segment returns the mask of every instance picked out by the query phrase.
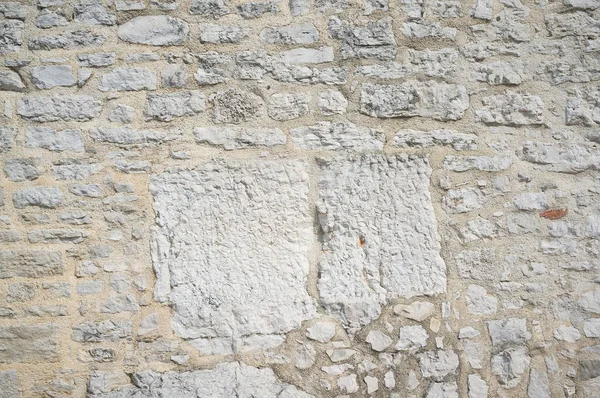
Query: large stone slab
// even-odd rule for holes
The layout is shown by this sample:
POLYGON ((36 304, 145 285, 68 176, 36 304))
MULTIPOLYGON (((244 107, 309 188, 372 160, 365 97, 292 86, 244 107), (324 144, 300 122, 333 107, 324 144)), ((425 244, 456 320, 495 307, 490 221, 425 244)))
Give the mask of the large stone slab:
POLYGON ((213 369, 184 372, 170 372, 160 373, 150 370, 135 373, 131 379, 136 380, 135 385, 131 384, 121 385, 128 377, 115 378, 110 372, 95 372, 88 382, 88 397, 93 398, 131 398, 143 396, 154 397, 200 397, 223 398, 238 397, 285 398, 309 398, 313 396, 306 393, 291 385, 281 381, 270 368, 257 368, 238 362, 229 362, 219 364, 213 369))
POLYGON ((135 18, 120 26, 118 32, 118 37, 122 40, 127 42, 159 46, 182 45, 185 43, 189 30, 189 26, 185 21, 165 15, 157 15, 155 16, 140 16, 135 18))
POLYGON ((58 351, 59 345, 56 336, 58 329, 57 325, 49 324, 43 324, 39 325, 23 325, 0 327, 0 363, 21 363, 54 362, 58 361, 58 351))
POLYGON ((322 303, 328 311, 340 317, 350 330, 354 331, 378 317, 383 303, 392 298, 444 293, 446 281, 445 264, 440 255, 440 243, 429 189, 431 169, 426 159, 418 157, 373 155, 363 155, 358 157, 328 161, 322 164, 317 207, 323 242, 322 254, 319 263, 319 292, 322 303))
POLYGON ((153 261, 157 279, 155 298, 160 301, 170 300, 174 309, 172 325, 177 336, 191 340, 194 345, 206 354, 228 354, 253 348, 275 346, 284 340, 283 334, 299 326, 301 322, 315 315, 314 302, 304 288, 309 268, 307 256, 311 243, 311 218, 309 213, 307 164, 297 161, 216 161, 194 170, 166 172, 151 178, 150 189, 153 196, 157 222, 152 241, 153 261))

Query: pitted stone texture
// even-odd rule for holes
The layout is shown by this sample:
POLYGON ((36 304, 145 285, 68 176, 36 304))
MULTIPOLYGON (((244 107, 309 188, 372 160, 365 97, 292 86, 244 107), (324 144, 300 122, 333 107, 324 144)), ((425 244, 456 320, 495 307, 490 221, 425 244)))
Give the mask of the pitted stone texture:
POLYGON ((226 91, 217 93, 213 100, 213 121, 216 123, 232 123, 237 124, 248 121, 257 117, 264 106, 262 99, 256 95, 236 88, 233 88, 226 91))
POLYGON ((154 198, 154 207, 157 217, 157 225, 152 242, 154 267, 158 278, 154 296, 161 301, 169 300, 175 305, 172 325, 176 334, 186 339, 206 354, 230 354, 235 352, 278 345, 283 341, 283 334, 298 327, 303 320, 312 318, 315 314, 314 302, 304 289, 309 266, 307 256, 311 240, 311 219, 309 214, 307 165, 298 161, 270 161, 226 162, 209 163, 196 170, 163 173, 151 179, 150 190, 154 198), (198 280, 204 281, 199 286, 194 283, 198 280), (188 220, 181 222, 183 216, 188 220))
POLYGON ((385 141, 385 136, 383 132, 359 126, 347 121, 333 123, 331 122, 320 122, 315 125, 302 127, 290 130, 293 142, 299 147, 303 149, 318 150, 316 149, 331 150, 373 151, 382 151, 385 141))
POLYGON ((270 97, 267 103, 267 113, 273 120, 282 121, 292 120, 306 115, 309 111, 310 94, 304 93, 277 93, 270 97))
POLYGON ((160 373, 152 371, 144 371, 133 374, 135 385, 131 384, 123 385, 123 381, 129 379, 124 375, 118 379, 107 377, 106 372, 98 372, 92 375, 88 383, 88 397, 93 398, 131 398, 148 395, 154 397, 203 397, 220 398, 243 397, 278 398, 315 398, 292 385, 281 381, 270 368, 258 368, 246 365, 240 362, 227 362, 219 364, 213 369, 184 372, 170 372, 160 373))
POLYGON ((351 331, 355 331, 379 316, 382 304, 391 298, 438 294, 445 291, 446 278, 445 265, 439 253, 440 246, 429 188, 430 167, 425 159, 416 157, 373 155, 364 155, 356 158, 334 160, 322 163, 319 187, 320 198, 317 205, 320 226, 323 234, 323 252, 319 261, 320 273, 318 284, 321 301, 328 311, 339 317, 351 331))
POLYGON ((247 28, 235 26, 226 26, 214 24, 203 24, 200 29, 200 41, 203 43, 238 43, 248 36, 251 32, 251 30, 247 28))
POLYGON ((102 106, 100 101, 90 96, 74 96, 60 96, 50 97, 36 96, 24 97, 18 101, 17 109, 17 113, 24 119, 37 122, 66 121, 77 121, 82 122, 91 120, 99 115, 102 106))
POLYGON ((230 9, 227 5, 225 0, 192 0, 189 10, 190 14, 195 15, 200 15, 204 18, 218 19, 225 15, 230 14, 230 9))
POLYGON ((361 91, 360 112, 369 116, 385 118, 400 117, 410 117, 419 116, 444 121, 461 119, 469 105, 469 98, 464 86, 452 84, 428 82, 407 81, 409 82, 396 85, 364 84, 361 91))
POLYGON ((34 363, 57 362, 59 358, 58 350, 59 346, 57 338, 58 326, 51 324, 41 324, 37 325, 20 325, 0 327, 0 363, 34 363))
POLYGON ((127 42, 134 43, 158 46, 181 45, 185 43, 189 30, 188 24, 184 21, 179 19, 164 15, 157 15, 155 16, 140 16, 133 19, 120 26, 118 32, 118 37, 122 40, 127 42))
POLYGON ((382 60, 390 60, 395 58, 397 52, 393 29, 392 28, 392 19, 389 17, 383 18, 378 21, 370 22, 363 26, 356 26, 347 21, 341 20, 334 15, 329 19, 328 26, 329 35, 333 38, 343 40, 341 50, 343 59, 354 58, 374 58, 382 60))
POLYGON ((285 144, 287 139, 285 133, 279 129, 269 128, 222 127, 198 127, 193 130, 196 142, 210 145, 219 146, 227 150, 239 149, 257 146, 262 146, 267 147, 285 144))
POLYGON ((536 125, 543 124, 543 117, 544 103, 540 97, 528 94, 508 93, 483 98, 482 102, 484 107, 475 111, 476 120, 488 125, 508 125, 512 126, 527 125, 536 125))
POLYGON ((0 371, 0 398, 22 398, 19 390, 19 379, 16 370, 6 370, 4 371, 0 371))
POLYGON ((206 110, 204 95, 197 91, 190 91, 181 93, 167 94, 149 94, 144 111, 146 121, 150 120, 171 121, 176 118, 195 115, 206 110))

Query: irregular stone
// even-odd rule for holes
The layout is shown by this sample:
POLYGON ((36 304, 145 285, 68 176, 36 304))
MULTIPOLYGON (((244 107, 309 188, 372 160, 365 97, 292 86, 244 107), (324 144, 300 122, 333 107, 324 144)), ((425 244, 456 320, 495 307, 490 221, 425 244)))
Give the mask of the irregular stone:
POLYGON ((324 115, 329 115, 342 114, 346 113, 348 102, 342 93, 336 90, 332 89, 328 89, 319 93, 317 105, 318 107, 324 115))
POLYGON ((77 58, 79 66, 88 67, 103 67, 113 65, 116 61, 116 54, 113 52, 109 53, 101 53, 79 54, 77 58))
POLYGON ((4 242, 7 243, 12 242, 16 242, 21 240, 21 236, 17 231, 7 230, 0 230, 0 242, 4 242))
POLYGON ((181 372, 173 371, 161 373, 149 370, 134 373, 131 377, 124 374, 107 382, 104 372, 94 373, 88 382, 87 393, 90 398, 131 398, 144 394, 151 396, 178 397, 196 396, 201 397, 224 398, 238 396, 242 397, 287 398, 315 398, 290 384, 282 382, 270 368, 258 368, 246 365, 240 362, 226 362, 218 364, 214 369, 181 372), (135 380, 135 384, 122 385, 126 380, 135 380))
POLYGON ((299 44, 301 45, 312 44, 318 41, 319 37, 319 33, 313 24, 307 22, 296 25, 290 25, 276 28, 268 27, 262 30, 260 36, 262 42, 268 44, 299 44))
POLYGON ((332 47, 322 47, 318 48, 296 48, 278 53, 274 58, 279 61, 287 65, 292 64, 315 64, 331 62, 334 60, 334 52, 332 47))
POLYGON ((444 210, 448 213, 466 213, 481 208, 486 201, 486 199, 481 190, 474 188, 464 188, 457 190, 449 190, 443 199, 444 210))
POLYGON ((351 374, 349 375, 340 377, 337 382, 338 388, 344 393, 350 394, 358 391, 359 387, 357 380, 357 374, 351 374))
POLYGON ((82 281, 77 284, 76 290, 79 295, 88 295, 97 294, 103 291, 103 284, 101 280, 90 280, 88 281, 82 281))
POLYGON ((572 326, 561 325, 554 330, 554 338, 561 341, 565 341, 569 343, 573 343, 577 341, 581 338, 581 335, 577 329, 572 326))
POLYGON ((326 343, 330 341, 335 335, 336 331, 336 327, 335 323, 331 322, 323 321, 315 322, 311 327, 307 328, 306 336, 310 339, 318 341, 322 343, 326 343))
POLYGON ((527 211, 537 211, 546 209, 548 206, 548 200, 547 195, 543 192, 528 192, 516 196, 513 201, 514 205, 520 210, 527 211))
POLYGON ((600 360, 596 359, 589 359, 585 360, 579 360, 578 379, 583 381, 597 378, 600 374, 600 360))
POLYGON ((425 148, 438 145, 441 146, 451 146, 457 150, 473 150, 477 149, 477 143, 478 137, 473 134, 465 134, 456 132, 452 130, 438 130, 428 131, 406 130, 402 130, 397 132, 394 138, 394 145, 402 148, 413 147, 425 148))
MULTIPOLYGON (((491 20, 493 11, 492 4, 492 0, 477 0, 471 11, 471 15, 475 18, 487 20, 491 20)), ((473 396, 468 398, 474 398, 473 396)))
POLYGON ((224 127, 223 127, 196 127, 194 130, 194 136, 197 143, 219 146, 227 150, 239 149, 257 146, 263 146, 268 147, 280 145, 285 145, 287 138, 285 134, 282 130, 273 128, 224 127))
POLYGON ((503 346, 509 344, 524 344, 533 336, 528 332, 525 319, 509 318, 500 320, 494 320, 486 322, 492 343, 493 346, 503 346))
POLYGON ((405 305, 399 304, 394 307, 394 313, 397 315, 420 322, 426 319, 432 315, 435 311, 435 305, 431 303, 427 302, 415 301, 409 305, 405 305))
POLYGON ((308 0, 289 0, 289 4, 290 12, 293 17, 304 15, 308 13, 310 9, 310 1, 308 0))
POLYGON ((408 68, 404 65, 393 62, 388 62, 390 63, 359 66, 355 71, 356 74, 368 77, 380 79, 400 79, 405 77, 408 73, 408 68))
POLYGON ((39 251, 0 251, 0 279, 15 277, 24 277, 37 278, 54 275, 62 274, 64 270, 61 253, 52 251, 39 251))
POLYGON ((584 36, 590 38, 595 38, 600 36, 600 21, 594 18, 583 11, 555 14, 548 14, 545 18, 546 27, 551 36, 557 39, 572 36, 584 36))
POLYGON ((46 29, 59 26, 65 26, 69 24, 69 22, 64 14, 61 10, 54 11, 46 8, 42 10, 36 18, 35 23, 36 27, 43 29, 46 29))
POLYGON ((158 225, 152 240, 154 268, 158 279, 155 290, 155 298, 163 302, 169 297, 175 308, 172 325, 176 334, 185 339, 193 339, 193 344, 219 344, 233 352, 277 345, 283 341, 282 334, 299 327, 301 322, 315 316, 314 302, 305 290, 305 282, 308 272, 308 250, 311 225, 308 206, 308 178, 306 166, 298 161, 259 161, 207 163, 197 170, 164 173, 151 178, 150 191, 153 196, 158 225), (230 222, 232 226, 226 239, 216 242, 213 236, 230 222), (256 246, 251 236, 259 236, 261 241, 268 241, 270 245, 256 246), (190 282, 199 278, 208 281, 200 288, 190 282), (263 223, 266 216, 278 225, 274 234, 272 225, 263 223), (179 222, 182 212, 190 218, 184 226, 179 222), (235 265, 243 252, 244 269, 235 265), (197 256, 204 250, 210 250, 214 256, 197 256), (227 272, 215 273, 215 264, 227 272), (192 198, 188 197, 190 190, 200 193, 192 198), (176 255, 172 250, 173 245, 182 249, 176 255), (266 279, 261 276, 266 272, 271 276, 266 279), (192 263, 187 258, 197 258, 192 263), (238 216, 232 217, 233 210, 238 216), (206 306, 207 300, 213 304, 206 306))
POLYGON ((0 36, 2 39, 0 42, 0 54, 18 51, 22 44, 22 32, 24 28, 24 24, 22 21, 14 20, 2 20, 0 23, 0 36))
POLYGON ((132 19, 119 27, 118 36, 121 40, 132 43, 160 46, 181 45, 185 44, 189 30, 188 24, 184 21, 180 19, 165 15, 156 15, 154 16, 140 16, 132 19))
POLYGON ((345 150, 362 151, 382 150, 385 142, 385 136, 383 132, 358 126, 348 121, 340 122, 320 122, 312 126, 301 127, 290 130, 290 133, 295 144, 303 149, 345 150))
POLYGON ((12 149, 14 137, 16 136, 17 131, 15 127, 7 126, 0 126, 0 153, 10 151, 8 150, 12 149))
POLYGON ((181 93, 167 94, 148 94, 146 104, 144 109, 145 121, 151 120, 170 121, 177 117, 193 116, 205 111, 206 108, 204 95, 197 91, 190 91, 181 93))
POLYGON ((155 312, 150 314, 143 318, 137 331, 138 336, 143 336, 153 332, 153 331, 158 330, 159 327, 157 314, 155 312))
POLYGON ((187 73, 185 67, 182 65, 169 65, 161 71, 162 84, 163 87, 169 87, 180 88, 185 86, 187 82, 187 73))
POLYGON ((457 172, 463 172, 472 170, 476 170, 488 172, 499 172, 508 169, 512 164, 512 159, 508 157, 469 156, 447 156, 444 158, 443 165, 444 169, 457 172))
POLYGON ((507 125, 511 126, 528 125, 536 125, 543 124, 543 117, 544 103, 540 97, 528 94, 511 93, 507 93, 482 98, 483 107, 475 111, 475 120, 489 125, 507 125))
POLYGON ((0 91, 10 91, 21 92, 25 91, 26 87, 23 82, 19 74, 13 71, 7 69, 5 70, 0 70, 0 91))
POLYGON ((458 336, 459 339, 474 338, 479 336, 481 332, 469 326, 460 329, 458 336))
POLYGON ((476 81, 485 82, 491 85, 518 85, 522 83, 524 79, 524 67, 522 63, 518 62, 506 62, 501 61, 497 62, 491 62, 475 65, 470 76, 476 81))
POLYGON ((53 324, 39 324, 37 325, 21 325, 0 327, 0 344, 3 348, 0 351, 0 363, 51 363, 59 361, 59 344, 57 338, 58 327, 53 324))
POLYGON ((37 294, 36 289, 36 285, 28 283, 16 283, 10 285, 8 291, 7 302, 24 302, 32 300, 37 294))
POLYGON ((238 124, 242 122, 246 122, 257 117, 264 105, 262 99, 256 95, 236 88, 233 88, 226 91, 217 93, 213 100, 213 121, 216 123, 231 123, 238 124))
POLYGON ((74 13, 76 21, 89 25, 101 25, 110 26, 116 24, 116 16, 108 11, 102 4, 101 0, 82 0, 74 5, 74 13))
POLYGON ((366 337, 365 341, 370 344, 372 349, 379 352, 383 351, 392 344, 392 340, 389 336, 378 330, 371 330, 366 337))
POLYGON ((301 369, 308 369, 313 366, 316 361, 316 351, 311 344, 298 344, 296 351, 296 360, 295 364, 296 368, 301 369))
POLYGON ((331 313, 339 317, 352 332, 379 316, 381 309, 380 305, 392 298, 435 294, 445 291, 445 265, 439 254, 439 236, 433 227, 436 223, 429 193, 429 175, 431 170, 426 160, 418 157, 371 155, 365 155, 347 160, 338 159, 322 163, 317 208, 322 237, 323 252, 319 262, 320 275, 318 285, 322 305, 331 313), (423 188, 406 190, 406 181, 411 181, 411 187, 419 186, 423 188), (390 197, 397 198, 394 207, 387 204, 390 197), (418 252, 418 258, 413 255, 418 252))
POLYGON ((121 296, 111 297, 103 301, 100 305, 100 312, 105 313, 116 314, 114 313, 129 312, 134 313, 139 311, 139 306, 136 299, 133 295, 125 295, 121 296))
POLYGON ((267 103, 267 113, 273 120, 282 121, 292 120, 307 114, 309 110, 310 95, 306 93, 276 93, 270 97, 267 103))
POLYGON ((399 339, 395 347, 396 350, 400 351, 417 350, 423 347, 427 346, 428 333, 426 331, 421 325, 417 325, 415 326, 405 326, 400 328, 399 339))
POLYGON ((458 65, 459 55, 456 50, 449 48, 445 48, 440 50, 430 50, 416 51, 410 50, 408 54, 410 63, 409 67, 413 74, 424 74, 425 76, 432 77, 449 78, 454 75, 458 65))
POLYGON ((66 224, 81 225, 85 224, 89 224, 93 221, 90 215, 83 211, 78 211, 76 210, 71 212, 67 212, 59 214, 58 219, 62 222, 66 224))
POLYGON ((424 378, 428 378, 437 381, 442 381, 444 377, 450 374, 455 374, 457 367, 458 369, 459 362, 458 355, 453 351, 449 350, 447 351, 440 350, 436 351, 430 351, 417 355, 421 372, 424 378))
POLYGON ((492 373, 496 375, 500 384, 507 388, 512 388, 519 384, 522 375, 529 369, 530 359, 527 349, 528 348, 522 347, 508 349, 493 356, 491 362, 491 367, 492 373))
POLYGON ((55 179, 60 180, 84 180, 102 170, 102 165, 98 163, 88 163, 84 161, 73 159, 67 159, 59 161, 52 166, 52 171, 55 179))
POLYGON ((32 37, 28 43, 29 50, 48 50, 59 49, 70 50, 75 49, 101 46, 105 42, 106 38, 99 34, 85 30, 79 30, 71 32, 63 33, 53 35, 32 37))
POLYGON ((600 170, 600 151, 592 145, 564 143, 545 143, 528 141, 524 143, 521 158, 525 161, 536 164, 547 165, 546 170, 556 172, 574 174, 589 170, 600 170))
POLYGON ((435 382, 433 384, 432 382, 425 398, 459 398, 458 391, 458 387, 456 382, 445 382, 441 383, 435 382))
POLYGON ((205 18, 209 18, 218 19, 221 17, 230 13, 230 10, 225 1, 226 0, 192 0, 189 10, 190 14, 197 15, 199 14, 205 18))
POLYGON ((347 21, 341 20, 335 16, 329 18, 328 27, 329 36, 343 41, 341 49, 343 59, 354 58, 376 58, 382 60, 390 60, 395 58, 397 52, 396 47, 396 43, 392 27, 392 19, 389 17, 383 18, 377 21, 370 22, 363 26, 356 26, 347 21))
POLYGON ((74 86, 76 82, 72 70, 71 66, 65 65, 60 65, 56 66, 41 66, 33 68, 31 72, 31 81, 38 89, 50 89, 56 87, 69 87, 74 86))
POLYGON ((596 338, 600 337, 600 319, 593 318, 589 318, 589 319, 584 320, 583 326, 583 330, 586 337, 592 338, 596 338))
POLYGON ((69 192, 75 195, 79 196, 83 196, 87 197, 96 198, 103 196, 103 190, 101 185, 97 184, 74 184, 69 186, 69 192))
POLYGON ((470 313, 476 315, 492 315, 496 313, 498 304, 498 300, 494 297, 487 294, 487 290, 479 285, 468 285, 466 298, 467 308, 470 313))
POLYGON ((600 2, 599 4, 597 0, 564 0, 563 2, 564 4, 574 8, 581 9, 593 10, 599 8, 600 6, 600 2))
POLYGON ((0 12, 5 18, 10 19, 14 19, 25 20, 27 15, 27 11, 28 11, 27 7, 19 3, 15 2, 5 2, 0 4, 0 12))
POLYGON ((84 148, 81 133, 79 130, 65 130, 59 131, 49 128, 28 126, 26 130, 26 146, 29 148, 40 148, 55 151, 62 151, 83 152, 84 148))
POLYGON ((9 181, 18 182, 29 181, 34 180, 40 177, 45 169, 41 166, 42 162, 40 158, 24 158, 20 159, 6 159, 3 170, 6 176, 9 181))
POLYGON ((247 28, 235 26, 228 26, 213 24, 203 24, 200 28, 200 43, 213 43, 217 44, 234 43, 239 43, 250 34, 251 31, 247 28))
POLYGON ((395 85, 363 84, 361 93, 360 106, 360 112, 373 117, 389 118, 394 117, 410 117, 419 116, 444 121, 461 119, 469 105, 469 98, 464 86, 451 84, 427 82, 423 83, 411 80, 401 84, 395 85))
POLYGON ((76 326, 72 327, 72 340, 79 342, 101 342, 108 341, 131 340, 132 330, 132 325, 131 321, 120 321, 106 320, 100 322, 86 321, 76 326))
POLYGON ((90 130, 90 135, 93 140, 100 142, 106 142, 121 145, 149 145, 160 144, 178 139, 181 135, 181 131, 176 130, 170 131, 139 130, 135 130, 129 127, 98 127, 90 130))
POLYGON ((52 97, 32 96, 21 98, 18 102, 17 109, 17 113, 24 119, 37 122, 64 121, 75 121, 82 122, 91 120, 98 116, 102 107, 101 102, 90 96, 85 96, 71 95, 69 96, 58 96, 52 97))
POLYGON ((596 314, 600 314, 600 289, 595 289, 589 291, 582 294, 577 303, 583 310, 596 314))
POLYGON ((28 232, 27 236, 30 243, 44 243, 48 244, 69 243, 82 243, 89 235, 89 233, 85 231, 75 230, 35 230, 28 232))
POLYGON ((0 397, 5 398, 21 398, 21 394, 19 388, 19 382, 17 372, 16 370, 7 370, 3 371, 0 371, 0 397))
POLYGON ((114 161, 114 167, 118 170, 124 173, 131 174, 147 173, 151 171, 151 166, 150 162, 146 161, 132 161, 121 159, 114 161))
POLYGON ((116 68, 111 72, 103 75, 99 86, 99 90, 104 91, 128 91, 151 90, 156 90, 157 87, 156 74, 145 68, 116 68))
POLYGON ((420 21, 416 22, 405 22, 402 26, 401 31, 403 35, 410 39, 423 39, 427 38, 436 39, 441 39, 454 41, 457 32, 456 28, 444 27, 438 22, 425 22, 420 21))
POLYGON ((13 204, 17 209, 21 209, 27 206, 35 206, 45 208, 55 208, 59 206, 62 201, 62 192, 56 187, 29 187, 17 191, 13 193, 13 204))
POLYGON ((237 6, 237 9, 240 16, 245 19, 255 19, 261 17, 266 14, 277 14, 279 11, 279 0, 274 0, 272 1, 264 1, 248 2, 237 6))

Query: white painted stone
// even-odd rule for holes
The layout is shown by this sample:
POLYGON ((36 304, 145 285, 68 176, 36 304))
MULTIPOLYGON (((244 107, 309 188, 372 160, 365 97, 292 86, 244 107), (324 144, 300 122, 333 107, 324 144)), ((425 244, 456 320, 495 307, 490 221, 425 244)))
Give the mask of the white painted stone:
POLYGON ((437 294, 445 291, 445 265, 439 254, 439 239, 436 229, 430 227, 436 224, 429 192, 429 165, 423 158, 399 156, 366 155, 350 159, 336 159, 322 164, 317 207, 320 226, 323 232, 323 252, 319 261, 320 275, 318 286, 322 305, 342 320, 352 332, 379 316, 382 304, 390 298, 437 294), (410 180, 411 190, 404 189, 410 180))
POLYGON ((298 161, 232 161, 206 164, 196 170, 165 173, 152 177, 150 187, 158 222, 152 238, 153 261, 157 279, 155 299, 174 303, 172 326, 177 336, 196 341, 215 340, 237 352, 244 343, 249 350, 255 344, 254 336, 265 337, 272 345, 283 341, 283 334, 300 326, 300 322, 315 317, 315 305, 305 289, 308 266, 311 230, 308 202, 308 178, 305 164, 298 161), (192 282, 200 278, 204 281, 200 286, 192 282), (186 224, 181 224, 182 214, 187 218, 186 224))

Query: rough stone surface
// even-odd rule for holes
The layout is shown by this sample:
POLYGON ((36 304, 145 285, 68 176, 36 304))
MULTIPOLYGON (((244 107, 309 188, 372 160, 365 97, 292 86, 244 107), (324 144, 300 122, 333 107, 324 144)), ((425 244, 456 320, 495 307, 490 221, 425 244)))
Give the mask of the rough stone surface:
POLYGON ((600 14, 599 0, 518 1, 460 0, 0 0, 0 375, 0 397, 272 397, 507 398, 597 398, 600 385, 600 14))
POLYGON ((439 238, 436 230, 426 227, 435 220, 428 190, 415 187, 428 187, 430 168, 426 160, 420 158, 373 156, 364 155, 353 159, 332 161, 321 165, 322 175, 319 183, 320 199, 317 207, 325 252, 320 261, 319 291, 322 302, 330 312, 339 317, 352 330, 356 330, 379 316, 383 304, 390 298, 437 294, 445 290, 445 264, 439 254, 439 238), (391 197, 399 199, 380 213, 380 203, 388 203, 391 197), (402 247, 420 247, 415 258, 412 250, 403 251, 402 247), (379 246, 380 242, 387 242, 388 252, 379 246), (404 181, 408 181, 410 189, 405 189, 404 181))
POLYGON ((315 312, 314 303, 305 290, 304 285, 308 270, 308 250, 306 236, 310 230, 307 195, 308 191, 306 167, 303 163, 292 161, 280 164, 262 162, 214 163, 193 171, 163 174, 153 178, 150 187, 160 228, 156 230, 152 241, 154 267, 158 276, 154 297, 161 301, 170 300, 176 308, 173 318, 173 328, 178 335, 191 341, 202 352, 209 354, 225 354, 261 346, 280 345, 282 334, 299 327, 301 321, 312 318, 315 312), (213 240, 227 222, 233 222, 226 237, 213 240), (255 236, 269 243, 267 247, 254 245, 248 236, 255 236), (197 191, 199 197, 186 205, 187 190, 197 191), (237 208, 241 218, 231 218, 226 215, 231 208, 237 208), (185 228, 179 222, 182 212, 191 218, 185 228), (236 259, 243 255, 245 266, 243 271, 236 267, 236 259), (204 286, 200 288, 189 282, 198 278, 205 280, 204 286), (275 225, 271 226, 262 222, 267 215, 275 225), (197 236, 196 226, 202 226, 203 236, 197 236), (206 250, 212 253, 209 257, 197 256, 206 250), (217 265, 222 272, 213 273, 217 265), (263 278, 264 273, 271 275, 267 280, 263 278), (271 209, 268 215, 262 208, 271 209), (190 239, 196 243, 189 247, 190 239), (177 202, 185 207, 179 208, 177 202))

